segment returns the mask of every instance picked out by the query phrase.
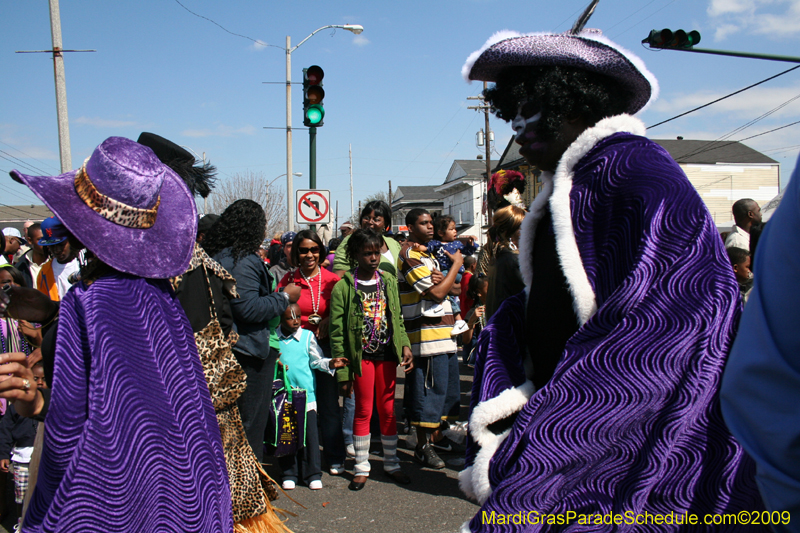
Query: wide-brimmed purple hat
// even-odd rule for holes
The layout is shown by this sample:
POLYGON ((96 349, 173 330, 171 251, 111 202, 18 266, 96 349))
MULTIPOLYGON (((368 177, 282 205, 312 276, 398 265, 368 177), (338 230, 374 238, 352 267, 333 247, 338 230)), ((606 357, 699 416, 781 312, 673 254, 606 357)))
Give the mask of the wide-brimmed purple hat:
POLYGON ((576 34, 568 33, 538 33, 522 34, 506 30, 495 34, 478 50, 470 55, 462 69, 462 75, 469 82, 473 80, 495 82, 503 69, 511 67, 569 66, 605 75, 615 80, 630 92, 631 98, 626 111, 632 115, 642 110, 657 98, 659 90, 658 83, 654 75, 648 71, 641 59, 600 34, 599 30, 586 30, 576 34))
POLYGON ((57 176, 29 176, 13 169, 11 176, 29 187, 70 231, 79 240, 102 261, 119 271, 146 278, 167 278, 183 274, 189 265, 196 237, 197 213, 194 200, 181 178, 159 160, 150 148, 123 137, 110 137, 98 146, 80 169, 57 176))

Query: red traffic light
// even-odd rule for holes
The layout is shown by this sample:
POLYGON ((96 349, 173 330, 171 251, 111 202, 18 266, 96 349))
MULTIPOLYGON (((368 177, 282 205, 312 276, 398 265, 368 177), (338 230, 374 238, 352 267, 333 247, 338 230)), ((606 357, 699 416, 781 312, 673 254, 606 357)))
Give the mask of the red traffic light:
POLYGON ((305 70, 305 75, 306 79, 310 85, 320 85, 324 76, 324 72, 322 68, 318 66, 314 65, 305 70))

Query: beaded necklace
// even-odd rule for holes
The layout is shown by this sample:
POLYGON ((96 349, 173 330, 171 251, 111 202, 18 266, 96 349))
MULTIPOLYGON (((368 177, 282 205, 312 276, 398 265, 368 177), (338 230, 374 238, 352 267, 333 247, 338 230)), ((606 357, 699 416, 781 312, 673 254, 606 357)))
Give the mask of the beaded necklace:
MULTIPOLYGON (((381 315, 380 311, 381 305, 384 301, 382 280, 377 270, 372 278, 376 280, 376 300, 373 306, 373 312, 371 317, 371 326, 368 337, 364 336, 362 339, 363 348, 368 351, 375 352, 380 344, 385 345, 390 341, 388 335, 381 339, 381 315)), ((354 271, 354 283, 356 294, 358 290, 358 266, 354 271)), ((362 315, 366 315, 362 298, 360 301, 362 315)))
MULTIPOLYGON (((0 329, 0 345, 1 353, 7 353, 13 349, 11 336, 14 329, 8 320, 5 320, 5 328, 1 328, 0 329), (4 329, 8 332, 8 336, 4 335, 2 331, 4 329)), ((29 355, 31 351, 29 344, 23 335, 20 332, 19 337, 19 350, 29 355)))
POLYGON ((322 296, 322 281, 321 268, 318 267, 318 271, 316 275, 312 275, 311 277, 307 277, 299 267, 298 270, 303 278, 309 286, 312 306, 312 313, 308 318, 308 323, 314 326, 318 325, 321 322, 322 318, 318 313, 321 304, 322 296), (318 294, 315 302, 313 287, 311 280, 318 277, 318 294))

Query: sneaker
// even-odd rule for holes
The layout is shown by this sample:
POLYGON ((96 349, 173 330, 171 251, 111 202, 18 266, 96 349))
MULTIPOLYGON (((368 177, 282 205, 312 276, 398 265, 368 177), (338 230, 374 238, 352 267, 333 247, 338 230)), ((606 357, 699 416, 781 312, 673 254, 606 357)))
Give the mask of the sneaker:
POLYGON ((346 445, 346 453, 348 457, 353 458, 355 457, 355 452, 354 445, 355 444, 351 443, 346 445))
POLYGON ((451 336, 456 336, 461 334, 465 332, 469 329, 467 323, 463 320, 456 320, 455 324, 450 333, 451 336))
POLYGON ((309 483, 308 487, 312 490, 319 490, 323 488, 322 481, 320 480, 314 480, 309 483))
POLYGON ((421 448, 415 449, 414 456, 415 460, 424 466, 434 469, 441 469, 445 467, 445 462, 438 456, 436 452, 430 444, 426 444, 421 448))
POLYGON ((336 465, 331 465, 329 469, 329 471, 330 475, 335 476, 341 475, 345 472, 345 468, 344 465, 338 464, 336 465))
POLYGON ((464 445, 455 442, 446 436, 439 440, 435 442, 431 442, 432 447, 438 452, 443 453, 464 453, 466 449, 464 445))
POLYGON ((296 488, 296 482, 291 480, 284 480, 282 483, 282 489, 287 490, 292 490, 296 488))

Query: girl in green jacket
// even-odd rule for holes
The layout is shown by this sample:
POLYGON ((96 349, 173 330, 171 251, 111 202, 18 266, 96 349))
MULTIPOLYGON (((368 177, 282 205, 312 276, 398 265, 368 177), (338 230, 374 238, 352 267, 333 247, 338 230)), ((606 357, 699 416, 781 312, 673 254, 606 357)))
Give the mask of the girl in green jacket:
POLYGON ((396 482, 403 484, 411 483, 409 477, 401 471, 396 451, 398 441, 394 411, 396 365, 400 363, 407 374, 413 367, 413 357, 403 323, 396 278, 378 269, 381 256, 382 237, 371 230, 359 229, 351 235, 346 245, 346 252, 354 269, 346 273, 334 287, 331 298, 330 333, 333 357, 347 357, 350 362, 349 366, 336 372, 346 398, 354 391, 356 409, 354 422, 355 476, 349 487, 352 491, 363 489, 369 474, 370 418, 375 404, 380 418, 381 437, 384 453, 384 473, 396 482))

